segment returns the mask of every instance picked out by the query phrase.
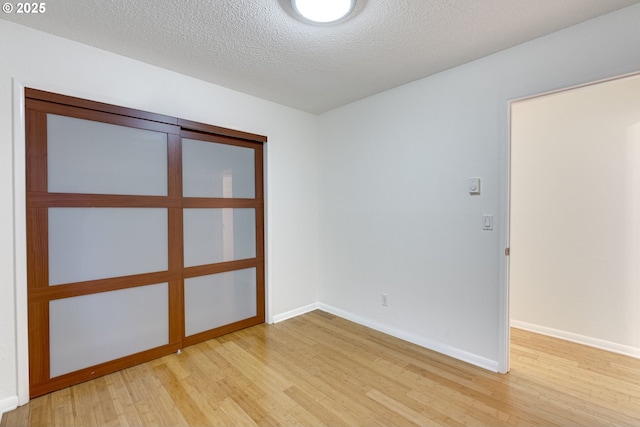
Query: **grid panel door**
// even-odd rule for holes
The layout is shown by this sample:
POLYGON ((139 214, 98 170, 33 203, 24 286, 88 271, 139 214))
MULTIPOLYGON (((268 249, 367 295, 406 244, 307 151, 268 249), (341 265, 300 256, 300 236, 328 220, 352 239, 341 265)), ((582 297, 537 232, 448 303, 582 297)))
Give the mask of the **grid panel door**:
POLYGON ((261 143, 180 129, 179 120, 43 92, 27 90, 26 118, 27 154, 27 224, 30 384, 30 393, 33 397, 176 351, 184 346, 245 327, 264 322, 264 263, 261 143), (183 180, 189 195, 183 198, 183 180))
POLYGON ((185 343, 190 344, 214 337, 231 330, 264 322, 264 245, 263 234, 262 147, 252 143, 219 136, 205 135, 190 131, 182 131, 183 220, 185 343))

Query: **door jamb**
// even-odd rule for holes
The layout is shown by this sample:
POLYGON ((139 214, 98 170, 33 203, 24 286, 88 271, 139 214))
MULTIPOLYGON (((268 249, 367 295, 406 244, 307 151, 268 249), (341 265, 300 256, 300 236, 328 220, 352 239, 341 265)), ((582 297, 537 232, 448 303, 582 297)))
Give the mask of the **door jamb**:
POLYGON ((13 206, 14 280, 14 304, 16 328, 16 351, 15 355, 16 371, 16 387, 18 398, 18 405, 23 405, 29 402, 29 373, 27 277, 26 226, 26 167, 25 160, 26 156, 25 121, 25 86, 14 77, 13 82, 13 206))

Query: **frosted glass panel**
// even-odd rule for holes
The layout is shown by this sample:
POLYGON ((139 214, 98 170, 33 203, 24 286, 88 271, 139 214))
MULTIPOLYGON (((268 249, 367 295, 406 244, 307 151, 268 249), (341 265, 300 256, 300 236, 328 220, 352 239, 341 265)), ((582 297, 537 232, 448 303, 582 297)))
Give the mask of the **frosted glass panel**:
POLYGON ((163 208, 49 208, 49 285, 160 271, 166 271, 168 267, 168 234, 167 209, 163 208))
POLYGON ((188 139, 182 139, 183 154, 183 196, 188 197, 248 198, 255 198, 254 149, 188 139))
POLYGON ((160 346, 168 343, 168 283, 162 283, 147 286, 50 301, 50 370, 52 378, 67 373, 160 346))
POLYGON ((47 121, 48 145, 47 149, 48 163, 48 192, 111 194, 167 195, 167 135, 164 133, 48 114, 47 121))
POLYGON ((241 259, 256 258, 255 209, 237 208, 213 209, 184 209, 184 263, 186 267, 241 259))
POLYGON ((191 335, 231 323, 256 316, 256 268, 246 269, 185 279, 185 336, 191 335))

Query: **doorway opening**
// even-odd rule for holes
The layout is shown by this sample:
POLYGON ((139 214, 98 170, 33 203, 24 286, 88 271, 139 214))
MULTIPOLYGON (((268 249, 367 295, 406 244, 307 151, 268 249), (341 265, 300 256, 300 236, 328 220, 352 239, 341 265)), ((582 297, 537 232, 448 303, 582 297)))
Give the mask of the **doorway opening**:
POLYGON ((510 326, 634 357, 640 357, 640 262, 640 174, 640 75, 636 74, 511 102, 510 106, 509 225, 509 314, 510 326))

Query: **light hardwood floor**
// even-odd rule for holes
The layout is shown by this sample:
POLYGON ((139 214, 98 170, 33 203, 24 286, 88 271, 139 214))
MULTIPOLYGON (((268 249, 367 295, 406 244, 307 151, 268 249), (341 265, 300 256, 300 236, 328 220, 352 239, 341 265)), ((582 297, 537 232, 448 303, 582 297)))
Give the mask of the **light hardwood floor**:
POLYGON ((414 425, 497 426, 503 425, 568 426, 640 426, 640 360, 622 356, 514 329, 512 333, 512 371, 506 375, 494 374, 380 333, 320 311, 316 311, 275 325, 260 325, 184 349, 181 355, 175 354, 34 399, 28 404, 4 415, 0 426, 174 426, 410 426, 414 425))

